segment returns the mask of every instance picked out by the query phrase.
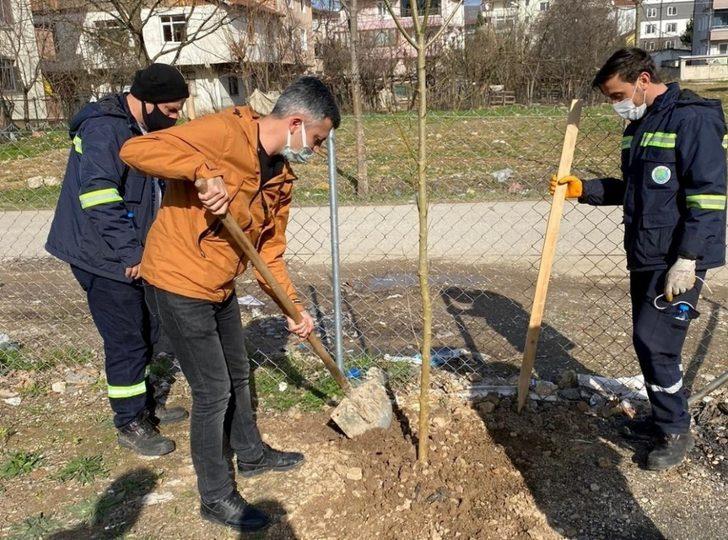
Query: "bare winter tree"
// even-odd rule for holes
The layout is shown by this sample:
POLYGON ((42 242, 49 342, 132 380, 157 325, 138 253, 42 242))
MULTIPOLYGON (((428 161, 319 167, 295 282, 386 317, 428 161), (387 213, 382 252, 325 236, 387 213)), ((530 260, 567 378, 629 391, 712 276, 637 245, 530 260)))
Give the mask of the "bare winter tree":
POLYGON ((37 118, 42 112, 37 109, 45 106, 37 100, 42 91, 41 67, 31 8, 29 0, 0 0, 0 68, 1 72, 0 89, 0 109, 2 113, 2 123, 12 122, 16 96, 21 96, 22 102, 23 123, 27 126, 31 118, 31 94, 34 93, 36 108, 33 116, 37 118))
POLYGON ((624 38, 620 35, 616 11, 611 0, 586 0, 576 3, 569 0, 554 0, 547 11, 539 19, 534 30, 537 37, 532 54, 534 58, 538 58, 542 67, 538 79, 540 84, 559 90, 564 99, 587 96, 590 91, 590 83, 593 76, 608 56, 617 48, 624 45, 624 38))
POLYGON ((359 36, 359 18, 360 0, 342 0, 341 3, 347 16, 349 32, 350 74, 350 79, 352 106, 356 139, 357 171, 357 182, 355 188, 355 193, 360 196, 367 196, 369 192, 369 186, 367 164, 365 135, 364 131, 361 80, 358 52, 359 36))
POLYGON ((251 6, 223 31, 228 44, 232 65, 231 72, 241 75, 246 95, 250 95, 255 88, 264 91, 281 90, 307 69, 310 57, 303 24, 296 17, 290 8, 287 8, 283 17, 261 6, 251 6))
POLYGON ((427 65, 428 49, 438 42, 462 4, 462 0, 458 1, 450 14, 434 32, 434 35, 428 36, 428 27, 431 5, 431 0, 417 0, 411 3, 413 26, 412 34, 404 28, 400 19, 392 7, 390 0, 384 0, 387 8, 402 36, 417 53, 418 152, 417 157, 417 201, 419 221, 419 243, 418 274, 422 305, 423 321, 421 348, 421 359, 422 363, 419 402, 420 408, 418 438, 418 460, 422 463, 427 463, 429 448, 429 408, 430 364, 432 336, 432 308, 429 284, 428 229, 427 143, 427 65))

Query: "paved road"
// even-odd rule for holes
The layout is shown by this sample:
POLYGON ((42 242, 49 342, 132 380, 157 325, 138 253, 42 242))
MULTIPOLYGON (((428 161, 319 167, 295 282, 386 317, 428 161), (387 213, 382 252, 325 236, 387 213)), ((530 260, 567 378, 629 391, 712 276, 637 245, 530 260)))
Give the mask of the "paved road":
MULTIPOLYGON (((532 265, 538 262, 550 204, 546 201, 520 202, 440 203, 432 205, 430 211, 430 256, 435 259, 456 264, 498 263, 505 261, 509 264, 532 265)), ((341 263, 377 262, 417 258, 418 249, 417 212, 415 205, 393 205, 389 206, 347 206, 339 208, 341 263)), ((569 274, 624 275, 625 267, 622 245, 621 208, 597 208, 568 203, 562 226, 555 272, 569 274)), ((0 212, 0 260, 29 259, 48 256, 43 247, 52 216, 52 211, 0 212)), ((290 259, 307 264, 328 264, 330 259, 329 207, 306 207, 293 209, 288 231, 290 259)), ((713 278, 728 282, 728 268, 717 272, 713 278)))

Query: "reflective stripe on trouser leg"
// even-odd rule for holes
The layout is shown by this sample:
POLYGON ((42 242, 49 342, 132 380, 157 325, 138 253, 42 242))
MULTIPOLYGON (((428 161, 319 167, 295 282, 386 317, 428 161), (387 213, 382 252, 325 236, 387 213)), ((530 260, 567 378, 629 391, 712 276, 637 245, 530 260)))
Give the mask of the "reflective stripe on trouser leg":
POLYGON ((114 423, 117 428, 122 427, 136 418, 147 407, 146 369, 150 361, 152 348, 149 313, 145 303, 143 290, 141 286, 121 282, 88 273, 78 268, 72 267, 74 275, 87 293, 88 303, 95 324, 104 341, 105 369, 111 407, 115 414, 114 423))
MULTIPOLYGON (((653 418, 660 429, 666 433, 683 433, 688 431, 690 426, 690 417, 687 410, 687 397, 682 378, 681 353, 690 322, 676 320, 670 311, 661 311, 654 308, 652 300, 664 290, 664 278, 666 271, 660 271, 631 272, 630 279, 633 313, 633 341, 645 382, 646 388, 652 407, 653 418)), ((676 298, 697 306, 701 283, 697 282, 692 290, 676 298)), ((699 272, 702 278, 705 272, 699 272)))

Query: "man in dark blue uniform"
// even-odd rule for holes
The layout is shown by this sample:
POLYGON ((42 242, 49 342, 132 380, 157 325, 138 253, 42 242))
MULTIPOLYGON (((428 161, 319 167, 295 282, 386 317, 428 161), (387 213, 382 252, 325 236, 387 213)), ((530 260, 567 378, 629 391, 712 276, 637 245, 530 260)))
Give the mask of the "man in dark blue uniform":
MULTIPOLYGON (((615 111, 630 122, 623 134, 621 149, 622 179, 604 178, 582 182, 574 176, 558 179, 559 184, 567 184, 567 196, 592 205, 624 205, 625 246, 630 277, 634 346, 640 363, 652 409, 651 418, 627 423, 623 431, 627 437, 654 442, 654 447, 648 457, 647 467, 652 470, 663 470, 681 463, 694 444, 682 375, 681 353, 691 319, 697 317, 697 302, 706 270, 725 264, 726 232, 726 127, 720 101, 704 99, 689 90, 681 90, 677 83, 665 84, 660 82, 654 62, 645 51, 633 48, 618 50, 598 72, 593 83, 612 101, 615 111)), ((554 176, 551 181, 552 193, 557 183, 554 176)))
POLYGON ((173 126, 188 95, 187 85, 181 73, 174 67, 162 64, 154 64, 137 72, 129 93, 112 94, 85 106, 70 122, 72 145, 62 188, 46 246, 47 251, 71 265, 71 270, 86 294, 92 318, 104 342, 106 378, 119 444, 143 455, 162 455, 174 451, 174 442, 160 434, 156 425, 185 419, 188 413, 180 408, 169 409, 155 406, 146 371, 158 333, 158 326, 146 307, 139 270, 145 238, 161 203, 162 187, 157 180, 131 169, 120 160, 119 152, 124 142, 136 135, 173 126))

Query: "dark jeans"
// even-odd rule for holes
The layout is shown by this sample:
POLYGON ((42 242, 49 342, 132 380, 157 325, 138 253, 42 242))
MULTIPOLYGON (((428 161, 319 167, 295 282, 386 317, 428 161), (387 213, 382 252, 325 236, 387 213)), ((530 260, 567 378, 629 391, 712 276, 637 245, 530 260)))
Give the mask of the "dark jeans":
POLYGON ((152 348, 158 336, 158 328, 155 319, 151 317, 144 300, 144 287, 140 284, 133 284, 117 281, 90 273, 71 265, 72 272, 86 294, 91 315, 104 343, 105 365, 109 399, 114 414, 114 424, 118 429, 135 419, 146 406, 153 406, 153 396, 146 379, 146 369, 152 357, 152 348))
POLYGON ((263 448, 252 407, 249 383, 250 365, 246 350, 238 302, 234 293, 225 301, 218 303, 185 297, 148 285, 147 301, 153 313, 158 313, 162 325, 170 339, 176 356, 192 391, 192 406, 190 436, 192 460, 197 474, 199 491, 203 502, 214 502, 226 496, 235 489, 231 458, 233 451, 243 461, 255 461, 262 456, 263 448))
MULTIPOLYGON (((682 349, 686 338, 690 322, 675 319, 676 308, 669 305, 663 296, 658 301, 658 307, 669 306, 664 310, 657 310, 653 303, 655 298, 664 292, 665 270, 631 272, 630 277, 630 289, 632 304, 633 332, 633 343, 639 360, 652 410, 653 419, 663 433, 672 434, 685 433, 689 431, 691 418, 688 411, 686 390, 683 385, 681 358, 682 349)), ((673 298, 672 303, 688 302, 696 309, 703 282, 696 280, 695 286, 689 291, 673 298)), ((697 276, 705 278, 705 271, 698 271, 697 276)))

